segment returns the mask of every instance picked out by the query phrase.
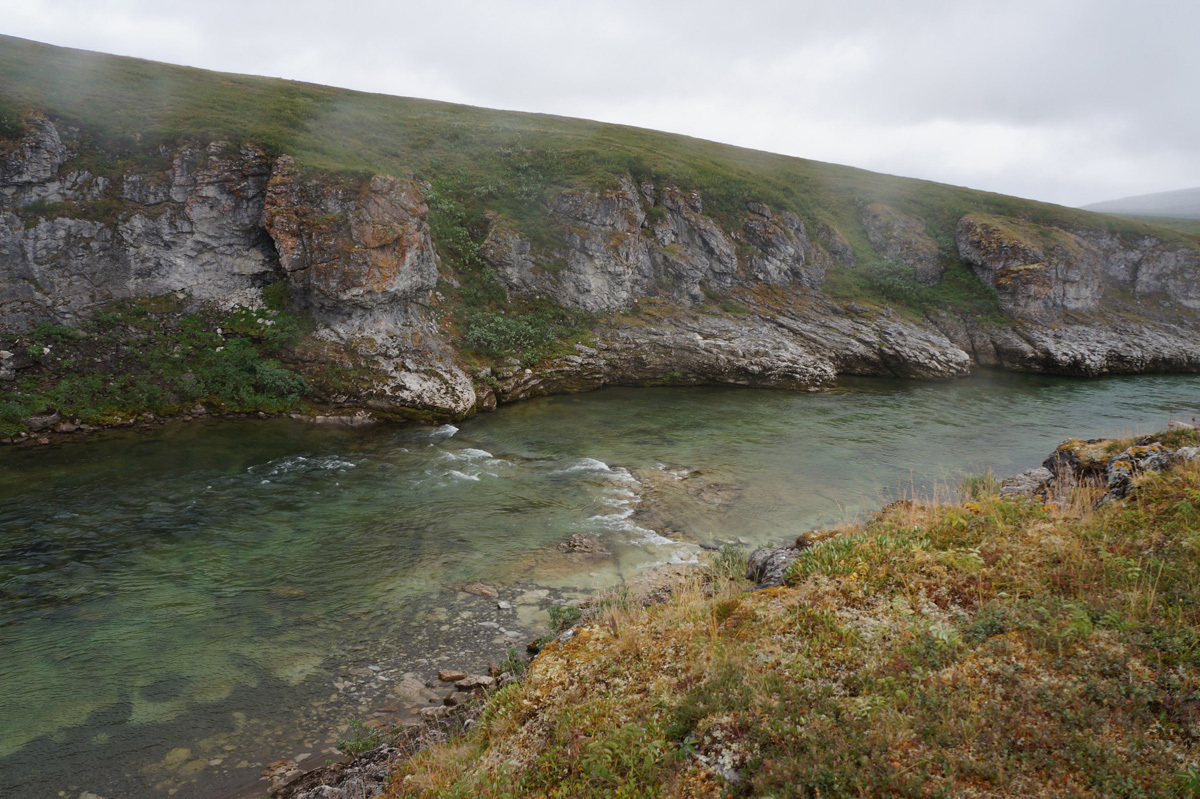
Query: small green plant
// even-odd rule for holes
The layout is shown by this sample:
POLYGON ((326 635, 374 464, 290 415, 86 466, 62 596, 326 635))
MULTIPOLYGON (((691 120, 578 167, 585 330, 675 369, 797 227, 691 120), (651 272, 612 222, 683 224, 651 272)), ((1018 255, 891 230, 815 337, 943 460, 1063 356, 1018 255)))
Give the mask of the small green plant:
POLYGON ((560 606, 556 605, 550 607, 548 611, 550 618, 550 622, 551 630, 556 633, 562 633, 579 622, 582 617, 582 612, 578 607, 568 606, 560 606))
POLYGON ((513 647, 509 647, 506 652, 505 656, 497 665, 501 672, 506 672, 514 676, 519 676, 523 674, 528 667, 528 663, 518 650, 513 647))
POLYGON ((743 578, 747 568, 748 556, 743 548, 731 545, 726 545, 710 556, 712 574, 719 579, 728 579, 735 580, 743 578))
POLYGON ((574 332, 577 326, 577 318, 568 312, 549 310, 510 315, 502 311, 478 310, 469 312, 465 316, 463 330, 466 341, 476 352, 491 358, 516 357, 524 364, 533 363, 552 354, 559 346, 561 340, 574 332))
MULTIPOLYGON (((579 759, 580 771, 585 780, 595 788, 620 789, 626 792, 636 786, 652 789, 660 775, 659 769, 667 759, 671 750, 656 730, 637 723, 627 723, 605 736, 591 741, 584 747, 579 759)), ((624 795, 649 795, 626 793, 624 795)))
POLYGON ((377 728, 367 726, 358 719, 349 721, 343 737, 337 742, 337 748, 347 755, 354 756, 370 751, 386 743, 387 737, 383 731, 377 728))
POLYGON ((967 499, 977 501, 989 497, 999 496, 1001 483, 990 471, 988 474, 967 476, 962 479, 959 485, 960 494, 967 499))

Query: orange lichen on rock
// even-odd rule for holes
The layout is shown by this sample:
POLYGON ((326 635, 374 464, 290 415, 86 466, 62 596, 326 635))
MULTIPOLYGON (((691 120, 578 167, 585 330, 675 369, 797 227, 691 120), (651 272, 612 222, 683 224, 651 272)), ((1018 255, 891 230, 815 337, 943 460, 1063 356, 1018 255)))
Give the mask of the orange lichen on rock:
POLYGON ((278 159, 268 187, 262 222, 275 242, 280 261, 291 282, 298 284, 316 307, 346 305, 370 308, 401 304, 428 294, 437 281, 437 263, 427 221, 428 209, 419 186, 410 180, 376 174, 366 185, 348 186, 317 179, 305 180, 289 156, 278 159))

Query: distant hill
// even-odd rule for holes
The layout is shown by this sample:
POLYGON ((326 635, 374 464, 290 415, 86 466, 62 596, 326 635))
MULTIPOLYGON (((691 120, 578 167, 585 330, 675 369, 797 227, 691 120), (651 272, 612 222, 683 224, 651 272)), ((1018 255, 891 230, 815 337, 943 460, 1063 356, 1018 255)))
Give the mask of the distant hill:
POLYGON ((1200 219, 1200 187, 1133 196, 1081 206, 1084 210, 1113 214, 1195 219, 1200 219))

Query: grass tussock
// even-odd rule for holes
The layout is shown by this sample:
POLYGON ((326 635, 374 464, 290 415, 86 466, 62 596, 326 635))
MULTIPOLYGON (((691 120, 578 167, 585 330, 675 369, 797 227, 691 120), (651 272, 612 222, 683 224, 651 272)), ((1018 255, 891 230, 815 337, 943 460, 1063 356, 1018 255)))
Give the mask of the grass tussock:
POLYGON ((723 554, 717 575, 683 587, 663 606, 611 603, 569 641, 551 644, 530 668, 526 680, 500 691, 469 736, 415 756, 396 771, 388 797, 1011 796, 1188 796, 1200 788, 1200 464, 1145 477, 1130 498, 1093 510, 1093 487, 1060 509, 1023 498, 1001 499, 984 483, 964 505, 896 503, 866 522, 819 541, 796 561, 787 587, 746 594, 733 558, 723 554))

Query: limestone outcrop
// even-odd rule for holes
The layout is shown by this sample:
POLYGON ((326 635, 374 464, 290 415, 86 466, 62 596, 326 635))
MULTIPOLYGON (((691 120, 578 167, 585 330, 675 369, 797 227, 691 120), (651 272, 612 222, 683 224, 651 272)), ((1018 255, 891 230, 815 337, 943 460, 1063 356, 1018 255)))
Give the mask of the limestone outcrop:
POLYGON ((259 221, 270 164, 260 149, 215 143, 203 148, 185 147, 171 155, 162 173, 126 176, 120 184, 79 169, 60 174, 70 155, 51 122, 39 120, 31 124, 19 147, 5 155, 0 198, 0 327, 22 328, 46 319, 71 324, 87 316, 91 309, 114 300, 184 291, 199 299, 224 303, 251 302, 263 285, 277 279, 277 258, 259 221))
POLYGON ((435 253, 427 221, 428 210, 421 190, 414 181, 377 175, 364 185, 342 184, 323 176, 302 178, 292 158, 283 156, 276 161, 267 189, 262 215, 263 225, 274 241, 280 264, 295 295, 303 305, 322 317, 339 320, 354 314, 383 315, 426 297, 436 284, 438 273, 435 253))
POLYGON ((1046 323, 1055 321, 1072 312, 1095 312, 1107 294, 1124 294, 1176 304, 1192 310, 1200 309, 1200 251, 1147 235, 1131 243, 1103 230, 1067 230, 987 215, 973 214, 961 218, 955 235, 958 251, 982 281, 996 289, 1003 311, 1011 317, 1046 323))
MULTIPOLYGON (((565 308, 595 314, 595 328, 570 354, 467 370, 462 332, 439 287, 452 293, 458 276, 439 261, 429 221, 428 186, 406 177, 333 175, 304 171, 288 156, 271 159, 257 147, 217 142, 157 150, 153 158, 119 173, 93 174, 80 154, 82 135, 41 116, 27 120, 22 138, 0 148, 0 330, 19 331, 46 320, 73 325, 113 300, 167 294, 230 306, 258 306, 266 285, 284 283, 291 303, 317 323, 313 336, 364 376, 358 383, 319 401, 351 410, 452 419, 524 397, 617 384, 729 384, 800 389, 822 386, 845 374, 935 378, 962 376, 979 366, 1079 375, 1200 370, 1200 251, 1185 240, 1117 235, 1103 227, 1070 229, 984 214, 969 214, 958 221, 954 252, 939 247, 922 219, 882 203, 863 206, 859 219, 874 260, 903 264, 921 284, 936 285, 958 257, 996 294, 1005 320, 975 318, 952 306, 934 309, 924 319, 880 305, 833 299, 824 289, 830 271, 858 269, 853 246, 832 224, 751 200, 738 212, 708 213, 700 193, 617 175, 608 187, 559 188, 548 195, 533 221, 489 213, 478 251, 484 265, 512 299, 546 298, 565 308)), ((298 368, 320 369, 328 349, 296 354, 298 368)))
POLYGON ((689 306, 704 302, 710 293, 724 293, 735 287, 759 284, 792 285, 803 291, 819 289, 825 270, 834 257, 808 236, 804 223, 790 211, 775 215, 765 203, 749 203, 747 219, 740 231, 731 236, 704 213, 701 195, 673 187, 637 186, 625 176, 613 190, 575 189, 563 191, 548 203, 556 224, 554 244, 540 257, 511 221, 494 216, 481 253, 509 291, 517 294, 547 296, 564 306, 594 312, 628 309, 639 298, 654 297, 689 306), (738 244, 747 248, 743 261, 739 261, 738 244))

